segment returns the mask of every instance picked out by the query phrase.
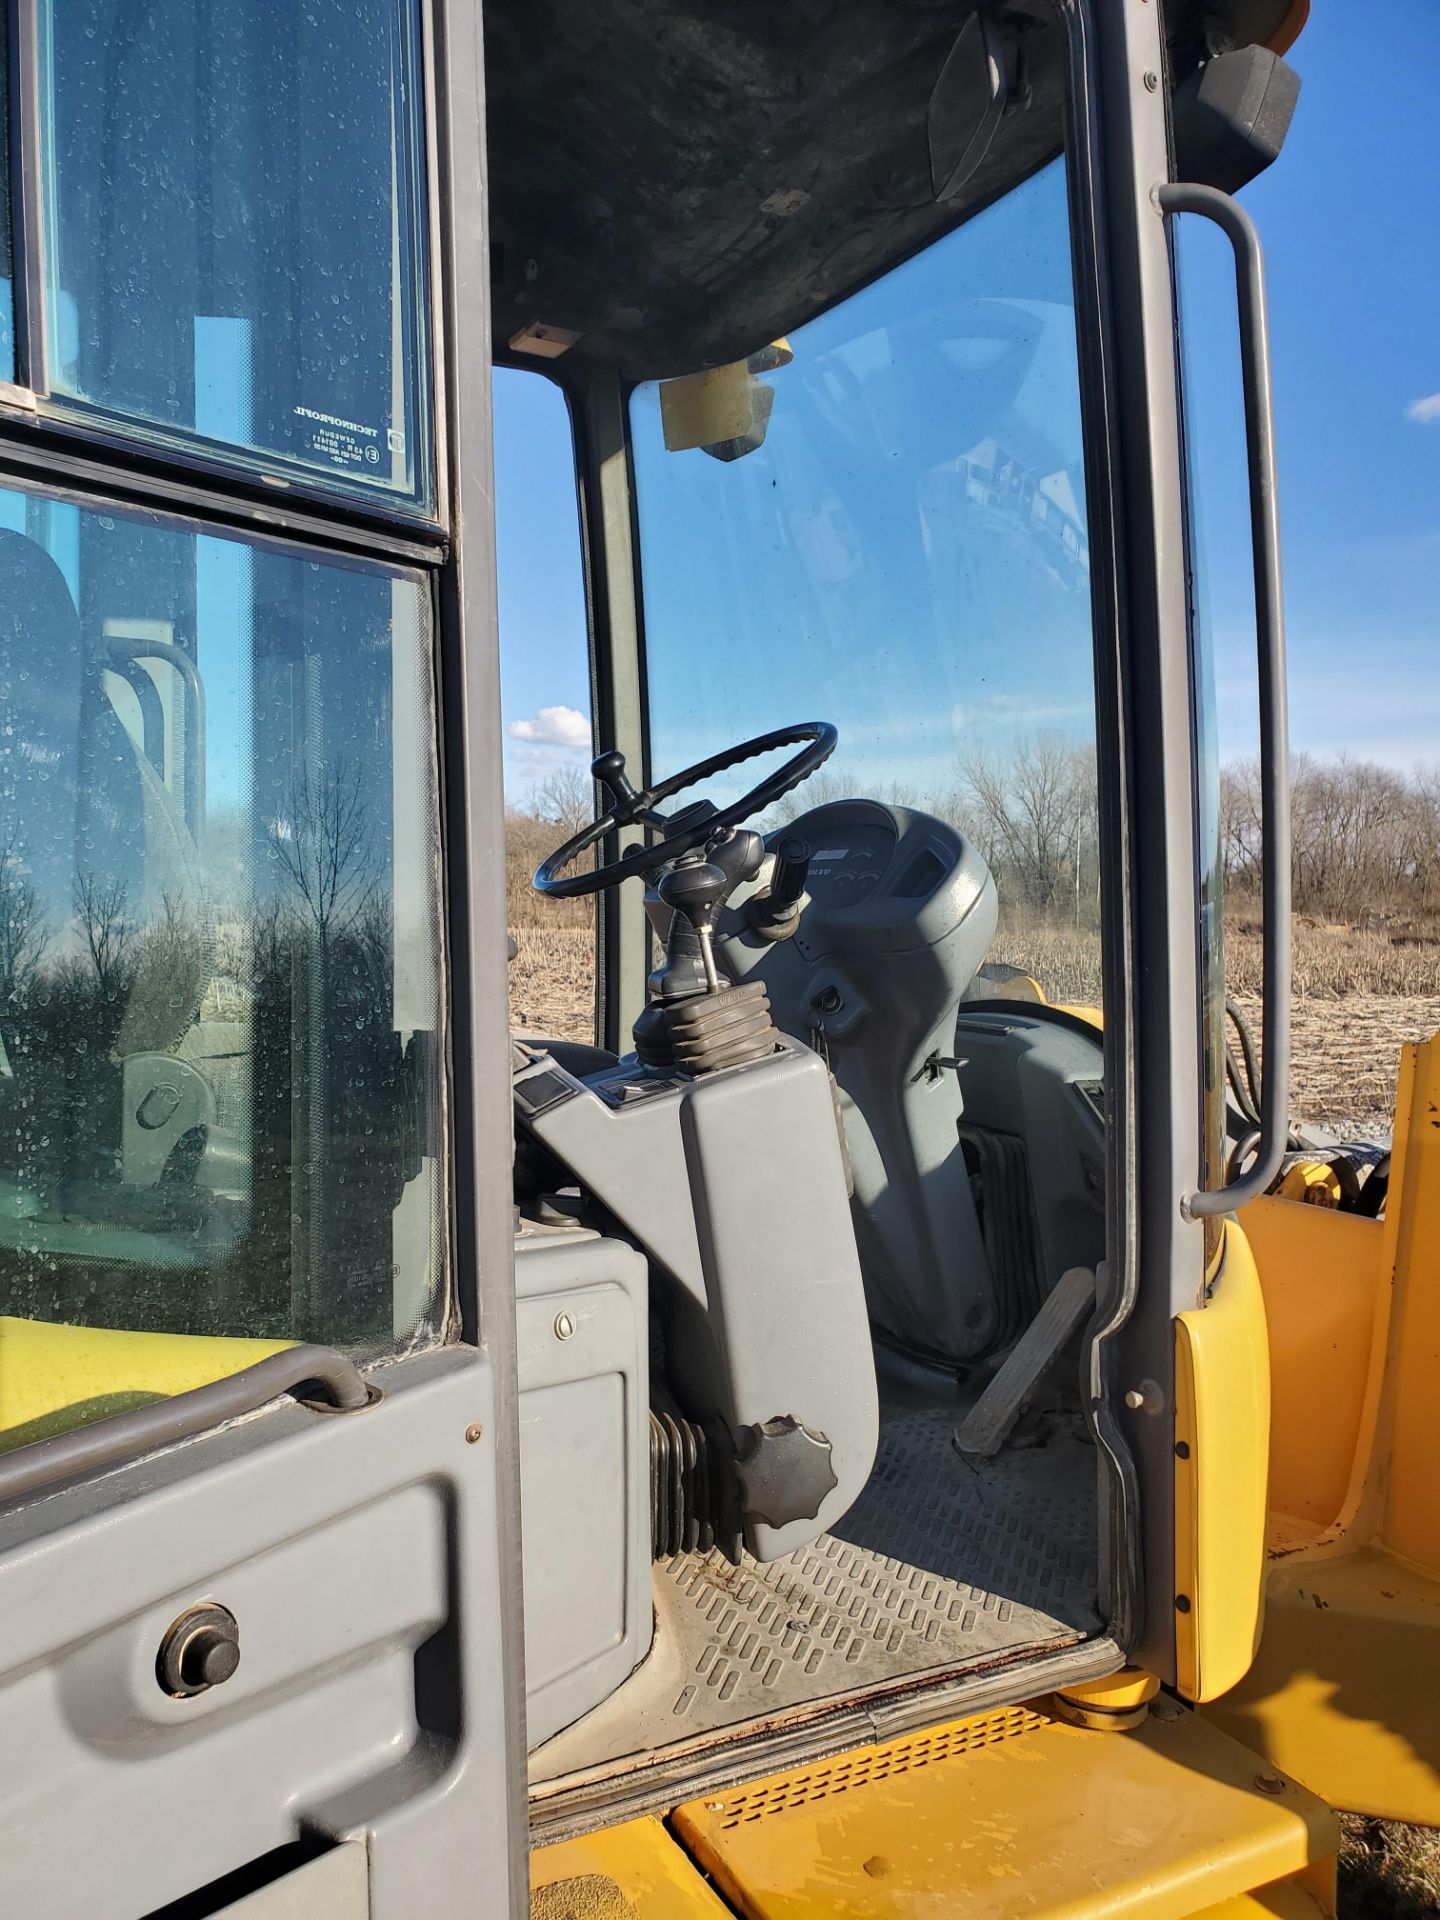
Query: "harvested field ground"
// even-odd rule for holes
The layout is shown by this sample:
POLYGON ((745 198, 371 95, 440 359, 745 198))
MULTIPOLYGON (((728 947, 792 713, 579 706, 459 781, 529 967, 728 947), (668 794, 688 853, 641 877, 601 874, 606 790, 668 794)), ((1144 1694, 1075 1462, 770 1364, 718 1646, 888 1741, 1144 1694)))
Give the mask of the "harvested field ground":
POLYGON ((511 1022, 516 1029, 528 1029, 558 1038, 588 1041, 594 1037, 595 1021, 594 937, 589 928, 545 928, 519 927, 512 931, 518 950, 509 970, 511 1022))
MULTIPOLYGON (((1400 1045, 1440 1032, 1440 960, 1435 949, 1395 948, 1380 935, 1296 928, 1296 991, 1292 1005, 1292 1107, 1297 1117, 1354 1138, 1389 1138, 1400 1045)), ((519 928, 514 932, 519 952, 510 969, 513 1024, 563 1038, 590 1039, 594 1029, 593 942, 587 927, 519 928)), ((1100 992, 1098 949, 1093 934, 1043 927, 1003 930, 992 956, 1043 981, 1052 999, 1073 1004, 1097 1004, 1100 992)), ((1231 990, 1260 1038, 1259 939, 1251 933, 1233 932, 1227 937, 1227 968, 1231 990)))
MULTIPOLYGON (((1401 1044, 1429 1038, 1440 1030, 1440 997, 1406 998, 1376 994, 1354 994, 1339 1000, 1295 999, 1292 1004, 1292 1074, 1291 1109, 1297 1117, 1348 1137, 1386 1141, 1390 1138, 1401 1044)), ((1258 995, 1237 995, 1258 1041, 1261 1011, 1258 995)))

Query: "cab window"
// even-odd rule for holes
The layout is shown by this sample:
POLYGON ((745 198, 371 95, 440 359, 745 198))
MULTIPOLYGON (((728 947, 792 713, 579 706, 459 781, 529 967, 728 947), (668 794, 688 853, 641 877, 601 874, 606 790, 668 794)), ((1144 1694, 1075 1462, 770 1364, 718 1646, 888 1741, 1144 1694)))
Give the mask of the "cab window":
POLYGON ((52 396, 155 436, 251 452, 258 462, 428 506, 433 492, 425 416, 424 267, 416 4, 411 0, 314 0, 298 9, 257 0, 201 8, 182 0, 133 7, 124 0, 54 0, 41 6, 47 257, 46 371, 52 396))
POLYGON ((595 899, 546 900, 533 893, 531 878, 542 860, 594 816, 589 648, 572 421, 560 387, 532 371, 494 369, 495 498, 506 815, 507 921, 514 952, 510 964, 511 1021, 516 1031, 589 1044, 596 1036, 595 899))
MULTIPOLYGON (((438 811, 429 593, 417 576, 202 532, 161 518, 0 492, 0 1331, 12 1341, 62 1327, 319 1342, 373 1355, 428 1337, 446 1312, 438 1092, 443 1023, 437 903, 438 811)), ((65 1388, 63 1366, 1 1369, 0 1445, 31 1437, 49 1410, 24 1398, 65 1388)))

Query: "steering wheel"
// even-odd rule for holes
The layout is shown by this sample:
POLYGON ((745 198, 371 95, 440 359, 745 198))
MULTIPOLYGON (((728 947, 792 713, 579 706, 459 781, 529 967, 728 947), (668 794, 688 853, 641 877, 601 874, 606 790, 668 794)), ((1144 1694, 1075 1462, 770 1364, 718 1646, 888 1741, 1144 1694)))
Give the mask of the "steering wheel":
POLYGON ((546 896, 565 898, 597 893, 635 874, 649 873, 761 811, 808 778, 832 753, 839 737, 833 724, 815 721, 782 728, 722 751, 647 790, 635 790, 626 773, 623 754, 611 748, 592 763, 592 775, 612 794, 612 805, 595 821, 570 838, 541 864, 533 879, 534 890, 546 896), (707 803, 686 808, 668 818, 657 810, 661 803, 749 759, 794 744, 802 749, 730 806, 718 810, 707 803), (659 832, 663 838, 600 867, 563 877, 563 869, 611 833, 638 822, 659 832))

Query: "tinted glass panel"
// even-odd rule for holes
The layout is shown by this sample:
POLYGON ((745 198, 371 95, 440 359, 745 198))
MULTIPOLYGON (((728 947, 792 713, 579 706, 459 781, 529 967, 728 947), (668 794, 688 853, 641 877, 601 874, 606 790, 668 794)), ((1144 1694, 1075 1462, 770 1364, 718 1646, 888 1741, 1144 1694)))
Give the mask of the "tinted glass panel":
POLYGON ((424 423, 423 271, 416 33, 411 0, 313 0, 299 8, 261 0, 68 0, 44 7, 50 256, 49 377, 54 391, 167 432, 201 436, 362 485, 429 499, 430 459, 424 423))
POLYGON ((0 1315, 105 1328, 318 1340, 375 1352, 435 1325, 443 1265, 436 1064, 440 1030, 436 780, 427 593, 419 580, 216 538, 162 522, 0 492, 0 1315))

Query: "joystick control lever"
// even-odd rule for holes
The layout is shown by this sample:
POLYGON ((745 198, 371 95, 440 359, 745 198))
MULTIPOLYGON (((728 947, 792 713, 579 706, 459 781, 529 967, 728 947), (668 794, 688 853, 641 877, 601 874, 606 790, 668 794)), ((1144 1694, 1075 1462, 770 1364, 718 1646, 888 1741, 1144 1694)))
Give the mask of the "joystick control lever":
POLYGON ((774 943, 790 937, 797 930, 812 854, 808 842, 794 834, 783 839, 776 848, 769 890, 751 898, 746 911, 751 928, 763 939, 774 943))

